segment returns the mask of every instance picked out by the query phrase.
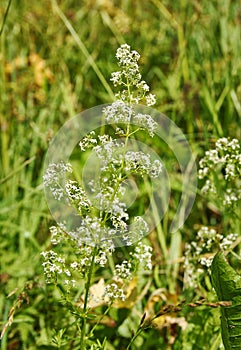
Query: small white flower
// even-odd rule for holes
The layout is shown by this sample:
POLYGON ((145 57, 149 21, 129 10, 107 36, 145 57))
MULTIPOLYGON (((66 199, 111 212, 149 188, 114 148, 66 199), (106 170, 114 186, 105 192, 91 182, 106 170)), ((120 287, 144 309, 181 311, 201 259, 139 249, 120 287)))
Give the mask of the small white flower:
POLYGON ((225 250, 229 249, 236 240, 238 236, 238 234, 234 233, 229 234, 228 236, 223 238, 220 244, 221 249, 225 250))
POLYGON ((206 180, 205 184, 202 188, 201 190, 203 194, 206 194, 211 193, 216 194, 216 189, 214 184, 208 179, 209 180, 206 180))
POLYGON ((122 279, 130 279, 132 276, 131 270, 132 266, 131 263, 126 260, 125 260, 121 263, 123 264, 117 264, 115 267, 115 272, 118 277, 122 279))
POLYGON ((225 168, 225 179, 228 180, 235 177, 236 173, 235 175, 235 171, 236 167, 234 163, 228 163, 225 168))
POLYGON ((146 96, 146 100, 147 106, 151 106, 155 104, 156 102, 156 100, 155 95, 151 94, 150 94, 146 96))
POLYGON ((216 146, 216 147, 219 151, 226 150, 227 150, 228 143, 228 139, 224 137, 222 139, 221 137, 218 141, 217 139, 216 146))
POLYGON ((108 285, 106 285, 105 290, 105 295, 113 301, 115 299, 121 299, 123 302, 126 298, 125 294, 123 290, 123 289, 119 287, 116 283, 112 283, 108 285))
POLYGON ((139 262, 140 266, 144 268, 144 269, 151 270, 152 268, 152 264, 151 260, 152 256, 152 249, 151 247, 144 244, 140 241, 135 248, 133 253, 131 255, 139 262))
POLYGON ((64 272, 66 275, 70 277, 71 276, 71 272, 67 269, 65 269, 64 272))
POLYGON ((98 256, 95 257, 95 263, 101 265, 99 266, 104 267, 106 265, 107 261, 107 257, 105 252, 103 251, 101 249, 98 255, 98 256))
POLYGON ((97 141, 95 137, 95 133, 96 132, 92 131, 84 137, 79 143, 80 149, 84 152, 87 148, 91 148, 98 143, 97 142, 97 141))
POLYGON ((79 265, 78 262, 74 261, 76 262, 71 263, 70 266, 71 268, 75 270, 78 269, 79 265))
POLYGON ((146 92, 147 92, 151 89, 150 88, 144 80, 141 81, 141 82, 137 84, 137 88, 138 88, 145 91, 146 92))
POLYGON ((234 189, 233 190, 231 189, 227 189, 225 193, 224 194, 223 204, 226 206, 231 206, 236 202, 241 199, 239 195, 239 191, 238 191, 234 189))
POLYGON ((210 268, 212 264, 213 257, 211 258, 202 257, 199 261, 201 264, 202 265, 207 267, 210 268))
POLYGON ((119 71, 115 72, 114 71, 111 75, 111 79, 109 79, 113 82, 114 86, 121 85, 122 81, 122 73, 119 71))

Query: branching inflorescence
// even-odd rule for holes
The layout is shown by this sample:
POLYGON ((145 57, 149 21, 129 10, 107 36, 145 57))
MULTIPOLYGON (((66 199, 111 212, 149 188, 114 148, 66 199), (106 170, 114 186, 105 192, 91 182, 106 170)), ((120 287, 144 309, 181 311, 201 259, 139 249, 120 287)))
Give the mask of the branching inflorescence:
POLYGON ((215 148, 206 152, 204 158, 202 158, 200 162, 199 179, 205 179, 205 183, 201 191, 205 194, 215 195, 220 202, 220 199, 223 206, 229 206, 236 205, 241 199, 241 157, 239 141, 236 138, 231 140, 223 137, 217 140, 215 148))
POLYGON ((237 139, 231 139, 223 137, 216 141, 215 148, 205 152, 205 156, 200 160, 199 167, 199 179, 205 180, 204 184, 201 190, 202 194, 208 198, 212 198, 212 201, 221 212, 229 211, 226 227, 224 225, 224 219, 222 223, 221 232, 218 232, 216 228, 204 226, 198 231, 196 240, 186 244, 186 248, 184 256, 184 283, 186 287, 196 288, 202 279, 210 269, 214 256, 214 252, 218 250, 226 251, 232 248, 238 238, 238 228, 240 225, 240 216, 239 212, 241 199, 241 159, 240 146, 237 139), (229 232, 225 229, 228 228, 229 232))
POLYGON ((70 206, 74 207, 77 215, 81 218, 80 224, 74 231, 68 231, 64 222, 57 226, 50 227, 52 244, 55 245, 68 243, 72 248, 73 254, 68 258, 51 250, 42 253, 44 260, 43 265, 47 283, 62 284, 62 292, 64 287, 67 294, 79 284, 76 276, 84 278, 85 282, 84 301, 82 306, 81 327, 81 349, 84 348, 87 318, 83 315, 88 314, 91 282, 95 269, 106 268, 117 246, 133 246, 128 258, 117 262, 112 270, 112 277, 108 277, 109 283, 105 283, 104 301, 111 305, 116 299, 125 300, 125 284, 129 282, 140 268, 148 270, 152 269, 151 257, 152 248, 141 240, 149 231, 149 226, 142 216, 131 216, 125 203, 126 181, 129 177, 138 177, 147 179, 158 178, 162 170, 162 163, 145 152, 129 147, 129 143, 139 130, 145 130, 149 136, 153 137, 157 124, 150 115, 135 112, 133 105, 143 101, 149 106, 155 103, 155 96, 149 93, 149 86, 141 78, 138 63, 140 57, 138 53, 125 44, 118 49, 116 55, 120 69, 120 71, 113 73, 111 79, 115 86, 121 87, 121 91, 116 94, 117 100, 102 110, 106 125, 110 123, 115 136, 104 133, 98 134, 93 130, 80 141, 79 146, 82 152, 90 151, 94 153, 99 165, 98 178, 90 180, 88 184, 91 193, 87 193, 86 189, 73 178, 73 170, 70 163, 50 164, 44 176, 45 187, 49 189, 56 200, 65 202, 70 206))

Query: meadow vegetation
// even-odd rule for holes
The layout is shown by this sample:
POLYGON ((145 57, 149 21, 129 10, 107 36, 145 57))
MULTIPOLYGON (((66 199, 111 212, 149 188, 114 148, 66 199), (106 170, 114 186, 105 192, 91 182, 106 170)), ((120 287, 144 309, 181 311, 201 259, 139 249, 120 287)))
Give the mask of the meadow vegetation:
MULTIPOLYGON (((234 289, 227 295, 223 294, 216 270, 218 263, 225 265, 221 257, 216 259, 211 271, 212 260, 217 251, 222 250, 235 270, 240 272, 241 164, 240 148, 241 124, 241 63, 240 59, 241 9, 239 1, 221 0, 185 1, 91 0, 56 0, 30 1, 25 0, 11 2, 0 38, 0 230, 0 324, 2 333, 1 350, 28 349, 85 349, 98 349, 115 350, 134 349, 215 350, 228 348, 227 334, 222 342, 223 325, 219 316, 230 318, 222 310, 230 304, 223 304, 225 295, 236 302, 234 289), (117 88, 110 79, 111 73, 118 70, 116 50, 125 43, 141 55, 138 63, 143 78, 156 98, 155 109, 164 114, 182 130, 196 159, 198 184, 196 199, 190 214, 185 223, 175 234, 170 234, 169 228, 177 209, 182 191, 182 181, 179 168, 172 150, 155 137, 139 136, 159 154, 170 178, 171 195, 167 210, 160 224, 142 240, 142 246, 118 247, 113 257, 108 257, 108 266, 99 258, 95 274, 88 287, 94 296, 91 304, 84 301, 85 283, 80 279, 86 275, 80 268, 75 276, 77 287, 66 291, 58 280, 45 279, 43 262, 52 252, 53 238, 62 232, 54 228, 55 222, 49 211, 44 194, 43 173, 45 156, 54 135, 66 121, 89 108, 114 101, 117 88), (111 302, 95 303, 100 291, 109 290, 108 298, 112 298, 117 287, 105 284, 116 270, 126 281, 121 292, 111 302), (127 256, 138 258, 139 253, 147 259, 145 264, 152 269, 143 269, 135 265, 133 276, 129 279, 128 272, 134 265, 120 264, 127 256), (85 311, 89 308, 88 317, 76 312, 84 306, 85 311), (83 327, 89 339, 82 341, 83 327)), ((74 255, 73 242, 67 238, 56 248, 57 253, 65 256, 69 265, 74 255)), ((132 206, 132 215, 139 215, 145 204, 145 198, 132 206)), ((9 1, 3 0, 0 5, 0 27, 3 22, 9 1)), ((144 180, 141 184, 143 193, 148 197, 149 185, 144 180)), ((75 174, 78 158, 74 154, 73 161, 75 174)), ((241 323, 241 313, 238 309, 236 316, 241 323)))

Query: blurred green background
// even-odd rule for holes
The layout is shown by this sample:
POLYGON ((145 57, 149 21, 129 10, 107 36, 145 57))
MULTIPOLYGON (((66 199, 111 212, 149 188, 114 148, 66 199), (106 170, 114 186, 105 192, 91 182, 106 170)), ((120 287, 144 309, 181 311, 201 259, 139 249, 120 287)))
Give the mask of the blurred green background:
MULTIPOLYGON (((64 122, 84 110, 100 104, 112 102, 114 90, 109 82, 111 72, 117 70, 115 53, 120 44, 127 43, 141 54, 141 72, 157 99, 156 108, 174 121, 186 135, 195 155, 199 158, 220 136, 240 138, 241 112, 241 45, 241 6, 239 1, 223 0, 183 0, 179 1, 163 0, 123 0, 119 1, 103 0, 66 0, 16 1, 12 0, 0 39, 0 123, 1 127, 0 142, 0 252, 1 256, 0 287, 0 320, 2 328, 15 304, 15 316, 13 325, 7 329, 1 344, 1 349, 29 349, 42 348, 49 338, 46 329, 51 327, 51 317, 47 320, 45 316, 49 306, 42 275, 40 252, 49 246, 48 228, 52 221, 43 193, 42 174, 44 158, 50 140, 64 122)), ((215 221, 218 214, 207 209, 200 198, 195 205, 192 214, 185 227, 185 239, 193 235, 195 224, 207 224, 211 218, 215 221)), ((8 4, 8 0, 0 0, 0 26, 2 25, 8 4)), ((157 239, 157 245, 164 247, 157 239)))

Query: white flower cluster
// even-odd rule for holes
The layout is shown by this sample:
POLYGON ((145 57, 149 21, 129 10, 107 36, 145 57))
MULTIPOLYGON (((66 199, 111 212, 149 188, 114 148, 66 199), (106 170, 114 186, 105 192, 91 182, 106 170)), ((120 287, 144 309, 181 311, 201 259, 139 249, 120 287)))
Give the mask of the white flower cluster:
POLYGON ((131 265, 130 261, 125 260, 120 264, 115 265, 115 273, 118 278, 123 279, 132 279, 132 263, 131 265))
MULTIPOLYGON (((148 107, 156 103, 155 96, 149 92, 150 88, 144 80, 141 80, 141 75, 139 71, 138 61, 140 56, 135 50, 131 51, 130 46, 124 43, 117 51, 116 56, 118 60, 118 64, 121 68, 121 71, 112 73, 111 82, 112 80, 115 86, 121 86, 122 90, 116 94, 117 101, 108 106, 103 109, 104 116, 107 123, 116 124, 120 123, 136 125, 141 129, 145 129, 152 138, 157 127, 157 124, 150 115, 138 113, 135 113, 132 105, 137 104, 144 99, 148 107)), ((116 134, 127 136, 122 128, 116 127, 116 134)))
POLYGON ((144 98, 146 98, 146 102, 147 106, 151 106, 155 104, 156 102, 156 100, 155 95, 150 93, 151 94, 149 94, 144 98))
POLYGON ((121 239, 126 245, 130 245, 137 241, 148 233, 148 225, 141 217, 134 218, 131 229, 128 226, 129 216, 126 205, 122 200, 125 188, 121 185, 129 175, 138 174, 142 176, 146 174, 154 178, 158 177, 162 170, 162 165, 160 161, 156 159, 152 161, 149 154, 141 152, 125 151, 125 144, 114 139, 107 135, 98 136, 97 145, 88 138, 84 142, 86 147, 92 147, 100 161, 100 171, 98 181, 91 180, 91 185, 92 191, 91 200, 87 197, 86 192, 79 186, 77 182, 70 180, 66 183, 65 188, 68 197, 77 207, 80 214, 84 214, 82 218, 81 225, 76 231, 76 236, 83 240, 85 244, 97 245, 102 243, 107 238, 117 240, 121 239), (99 209, 99 217, 93 216, 94 207, 99 209), (108 219, 109 225, 105 225, 108 219))
POLYGON ((156 100, 153 94, 146 94, 150 89, 146 82, 142 78, 139 69, 138 63, 140 56, 138 52, 134 50, 131 50, 130 46, 126 44, 122 44, 117 50, 116 55, 118 62, 118 64, 122 71, 119 71, 112 73, 111 80, 115 86, 122 86, 121 92, 117 93, 116 97, 126 103, 134 104, 138 104, 141 100, 145 99, 147 106, 155 105, 156 100))
POLYGON ((49 188, 55 199, 59 200, 63 200, 65 193, 63 181, 65 179, 66 173, 71 173, 72 171, 72 167, 70 163, 65 163, 61 160, 60 162, 56 164, 54 163, 50 164, 47 169, 43 177, 44 183, 45 186, 49 188))
POLYGON ((73 271, 77 271, 82 277, 82 275, 84 276, 91 264, 91 261, 93 253, 93 248, 88 245, 81 244, 83 245, 79 246, 77 241, 73 240, 72 243, 72 244, 74 247, 77 242, 77 246, 75 252, 75 253, 77 260, 72 261, 70 264, 71 269, 73 269, 73 271))
POLYGON ((223 250, 226 250, 230 248, 237 239, 238 238, 238 234, 236 233, 230 233, 228 236, 224 237, 223 236, 220 244, 220 248, 223 250))
MULTIPOLYGON (((119 196, 121 192, 121 189, 116 190, 112 187, 107 185, 106 188, 101 188, 93 198, 93 202, 99 209, 112 223, 112 228, 116 230, 120 229, 125 231, 127 228, 127 222, 129 218, 126 205, 125 203, 121 202, 119 196)), ((116 181, 113 181, 113 184, 116 184, 116 181)), ((111 234, 108 236, 111 237, 111 234)))
POLYGON ((65 185, 65 190, 67 195, 70 202, 76 206, 80 214, 84 214, 87 210, 87 212, 91 210, 92 205, 84 189, 80 187, 79 183, 77 181, 69 180, 68 180, 65 185))
POLYGON ((125 155, 125 171, 128 172, 136 173, 137 172, 141 175, 147 174, 154 178, 159 176, 162 170, 162 165, 160 161, 156 159, 152 162, 149 154, 146 154, 140 151, 136 152, 132 151, 128 151, 125 155))
POLYGON ((100 161, 100 168, 101 172, 110 171, 108 170, 114 171, 121 166, 123 158, 124 147, 124 143, 109 137, 109 140, 102 140, 101 137, 104 138, 104 137, 106 135, 98 137, 100 138, 100 144, 94 147, 93 149, 95 152, 100 161))
POLYGON ((205 179, 205 183, 201 191, 205 194, 214 194, 221 198, 224 206, 231 206, 241 200, 241 156, 239 143, 237 139, 220 138, 216 143, 216 148, 206 152, 204 158, 200 159, 199 179, 205 179))
POLYGON ((107 259, 107 255, 105 251, 101 249, 99 249, 98 253, 99 254, 95 256, 95 264, 97 264, 101 266, 102 267, 104 267, 106 264, 108 260, 107 259))
POLYGON ((117 299, 121 299, 123 302, 126 298, 126 297, 123 289, 119 287, 116 283, 112 283, 108 285, 106 285, 105 290, 105 294, 110 300, 112 302, 117 299))
POLYGON ((131 117, 134 113, 133 108, 124 102, 120 100, 117 100, 110 105, 104 108, 103 109, 103 113, 105 117, 106 122, 109 123, 126 123, 124 124, 130 123, 131 119, 131 117))
POLYGON ((75 239, 78 243, 80 245, 83 243, 89 245, 93 247, 97 245, 100 245, 103 240, 110 236, 109 228, 108 227, 103 225, 102 220, 102 219, 95 216, 91 216, 87 215, 86 217, 82 217, 81 224, 79 227, 77 227, 75 231, 69 233, 73 239, 75 239))
POLYGON ((141 127, 142 129, 147 130, 151 137, 155 136, 154 135, 154 133, 157 127, 157 124, 151 116, 146 114, 144 114, 138 113, 134 115, 132 120, 134 124, 135 124, 141 127))
MULTIPOLYGON (((45 260, 42 264, 47 283, 63 283, 67 292, 76 287, 76 279, 73 277, 84 278, 88 272, 92 262, 94 251, 96 247, 84 244, 85 243, 79 241, 76 235, 72 233, 66 234, 64 224, 60 227, 51 226, 52 241, 56 244, 61 243, 62 256, 51 250, 42 252, 41 254, 45 260), (65 249, 66 247, 68 252, 70 246, 72 250, 71 255, 68 255, 68 259, 64 258, 65 249)), ((152 248, 140 241, 134 246, 129 258, 115 264, 111 281, 105 288, 105 294, 111 303, 117 299, 125 300, 125 287, 133 277, 133 275, 139 268, 148 270, 152 270, 151 256, 152 258, 152 248)), ((108 264, 109 258, 115 250, 115 247, 112 241, 103 241, 94 256, 94 261, 95 265, 105 269, 108 264)))
POLYGON ((202 226, 198 232, 197 231, 198 240, 199 238, 200 247, 203 249, 211 250, 212 247, 214 243, 219 242, 223 239, 223 235, 220 234, 216 232, 217 231, 213 228, 210 228, 206 226, 202 226))
POLYGON ((200 263, 200 264, 208 268, 210 268, 212 264, 213 258, 214 257, 202 257, 202 259, 201 257, 199 261, 200 263))
POLYGON ((240 147, 239 143, 237 139, 233 139, 231 140, 227 138, 224 137, 217 140, 216 145, 217 150, 226 152, 227 153, 231 153, 229 152, 235 151, 239 152, 240 148, 240 147))
POLYGON ((136 246, 133 253, 130 254, 134 257, 133 258, 137 260, 139 266, 145 270, 151 270, 152 268, 152 264, 151 260, 152 256, 152 247, 149 246, 144 244, 141 240, 136 246))
POLYGON ((218 233, 214 228, 210 228, 206 226, 202 226, 197 233, 197 240, 186 244, 184 256, 184 286, 192 288, 196 288, 201 279, 205 274, 205 269, 210 268, 211 266, 214 254, 212 253, 213 249, 221 248, 223 250, 229 249, 236 240, 238 236, 236 233, 229 233, 226 237, 222 234, 218 233), (197 262, 201 265, 198 269, 197 267, 197 262))
POLYGON ((97 141, 95 137, 96 136, 94 131, 92 131, 86 135, 79 143, 80 148, 82 152, 86 151, 86 149, 91 147, 91 148, 98 143, 97 142, 97 141))
POLYGON ((116 234, 117 239, 118 238, 122 240, 121 241, 125 243, 126 246, 130 246, 134 244, 137 241, 143 238, 147 235, 149 231, 149 227, 145 220, 142 217, 136 216, 133 221, 130 227, 125 231, 119 231, 117 236, 116 234))
MULTIPOLYGON (((74 231, 68 232, 69 236, 78 242, 79 246, 83 243, 91 246, 107 244, 112 249, 114 243, 120 242, 120 241, 127 245, 130 245, 145 236, 148 232, 149 228, 145 220, 140 217, 134 217, 132 225, 129 227, 127 223, 129 220, 126 204, 119 199, 124 193, 123 187, 118 182, 113 175, 113 171, 109 170, 110 180, 106 177, 102 179, 101 186, 95 188, 94 194, 90 202, 84 190, 79 187, 77 182, 70 180, 67 181, 65 187, 67 195, 71 202, 75 204, 81 217, 81 224, 74 231), (99 209, 99 216, 94 215, 92 211, 91 211, 94 207, 99 209), (105 224, 108 219, 109 225, 105 224)), ((52 243, 57 244, 61 238, 60 230, 67 232, 63 224, 61 227, 51 227, 52 239, 52 243)))
MULTIPOLYGON (((56 245, 60 243, 63 239, 63 229, 62 231, 61 226, 51 226, 50 229, 51 237, 51 241, 52 245, 56 245)), ((63 228, 64 230, 64 227, 63 228)))
POLYGON ((44 273, 46 277, 46 282, 49 283, 57 283, 58 275, 62 275, 65 276, 64 280, 64 284, 71 286, 75 285, 76 281, 67 277, 71 277, 71 273, 69 269, 66 266, 65 258, 58 256, 58 254, 52 250, 49 251, 45 251, 41 253, 44 259, 44 263, 43 261, 42 265, 44 268, 44 273))
POLYGON ((63 283, 69 291, 75 284, 74 275, 85 279, 93 265, 106 269, 116 246, 130 246, 138 242, 133 248, 129 258, 113 266, 113 275, 105 290, 106 295, 111 302, 117 299, 125 300, 125 282, 131 280, 133 274, 138 268, 151 269, 152 248, 139 241, 150 232, 147 222, 140 216, 130 217, 126 203, 124 202, 126 186, 125 182, 129 176, 137 177, 146 175, 156 179, 162 171, 162 164, 158 159, 154 159, 148 154, 136 150, 130 151, 130 140, 137 131, 145 129, 152 138, 158 125, 150 115, 135 112, 133 104, 144 99, 149 106, 155 102, 155 96, 149 93, 149 86, 141 78, 138 65, 139 55, 136 51, 131 51, 129 45, 122 45, 117 51, 117 57, 121 71, 112 74, 112 80, 116 86, 121 84, 123 91, 119 93, 117 101, 102 110, 107 124, 112 124, 115 134, 122 137, 118 138, 103 134, 99 135, 93 130, 81 140, 79 144, 81 151, 93 150, 97 158, 97 164, 98 176, 90 181, 86 189, 75 180, 67 178, 73 171, 70 163, 50 164, 44 176, 44 184, 52 193, 54 198, 65 202, 76 209, 76 213, 79 217, 79 226, 69 231, 64 223, 50 228, 51 234, 51 241, 54 246, 61 242, 61 254, 69 253, 66 260, 52 250, 42 253, 44 260, 43 265, 47 283, 63 283))
MULTIPOLYGON (((147 131, 152 138, 157 128, 157 124, 151 116, 147 114, 137 113, 135 112, 134 108, 119 99, 108 106, 103 108, 103 112, 105 119, 108 124, 116 124, 120 123, 136 125, 141 129, 147 131)), ((83 139, 80 144, 82 150, 85 149, 87 144, 91 144, 94 145, 94 139, 89 136, 83 139)), ((125 135, 125 131, 120 128, 116 128, 116 133, 121 135, 125 135)))
POLYGON ((202 190, 201 190, 204 195, 211 194, 215 194, 217 193, 216 188, 211 180, 207 179, 203 187, 202 186, 202 190))
MULTIPOLYGON (((63 224, 62 227, 58 226, 59 227, 52 226, 50 230, 51 234, 52 234, 51 241, 54 245, 56 245, 61 242, 61 247, 67 246, 71 246, 75 257, 74 261, 71 256, 68 259, 68 267, 65 259, 52 250, 41 253, 45 260, 43 264, 44 270, 46 277, 47 283, 54 283, 57 279, 57 275, 63 274, 71 277, 74 271, 78 272, 79 275, 84 276, 91 264, 94 247, 89 244, 87 245, 82 242, 83 240, 79 240, 78 235, 74 232, 65 233, 65 228, 63 224)), ((114 251, 114 246, 112 242, 107 242, 105 241, 98 250, 98 252, 95 256, 95 264, 104 267, 107 263, 108 260, 107 255, 111 255, 114 251)))
POLYGON ((46 188, 49 188, 54 198, 60 201, 65 201, 67 205, 75 207, 80 215, 85 215, 86 213, 91 211, 92 207, 91 203, 85 191, 79 184, 77 181, 69 180, 66 179, 66 173, 72 173, 72 167, 70 163, 66 163, 66 164, 61 161, 59 164, 51 163, 47 169, 43 177, 46 188))
POLYGON ((124 282, 133 279, 133 274, 134 270, 140 268, 148 270, 152 269, 151 259, 152 255, 152 247, 148 246, 141 242, 138 242, 134 249, 134 251, 130 254, 131 258, 130 260, 123 260, 121 264, 116 264, 114 272, 113 280, 110 284, 105 287, 105 294, 110 300, 111 303, 116 299, 121 299, 123 302, 126 298, 125 292, 123 288, 120 288, 126 283, 124 282))
POLYGON ((226 206, 230 206, 236 203, 240 200, 241 200, 241 188, 235 189, 228 188, 224 194, 223 204, 226 206))

